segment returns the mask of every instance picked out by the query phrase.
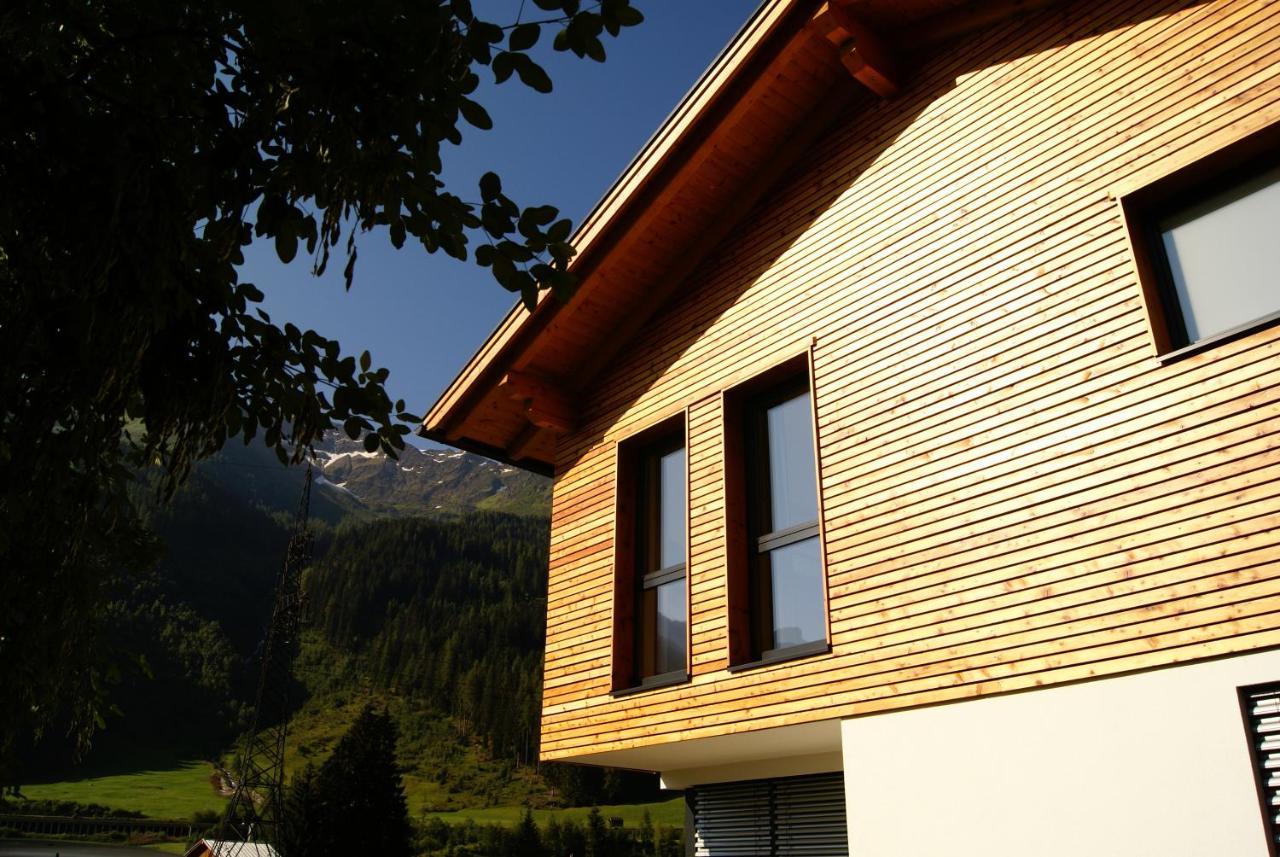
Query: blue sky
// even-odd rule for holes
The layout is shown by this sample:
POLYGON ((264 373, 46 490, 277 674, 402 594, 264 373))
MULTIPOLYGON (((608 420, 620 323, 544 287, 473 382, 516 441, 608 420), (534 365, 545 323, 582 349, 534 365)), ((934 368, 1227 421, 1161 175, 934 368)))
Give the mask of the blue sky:
MULTIPOLYGON (((506 193, 521 204, 552 204, 578 224, 756 7, 758 0, 631 0, 647 17, 644 23, 605 43, 609 60, 602 64, 549 50, 549 31, 538 47, 538 58, 555 82, 552 94, 540 95, 513 79, 500 86, 489 85, 493 75, 483 69, 481 97, 496 125, 488 132, 463 127, 463 145, 446 153, 446 183, 466 199, 481 174, 490 168, 502 176, 506 193)), ((350 292, 344 292, 339 262, 322 279, 310 275, 310 259, 301 253, 288 267, 278 262, 271 243, 259 241, 249 248, 240 276, 258 285, 266 295, 264 306, 278 324, 287 321, 339 340, 349 355, 369 349, 375 363, 391 370, 388 385, 392 398, 404 398, 411 412, 423 414, 515 301, 486 270, 439 255, 431 256, 412 240, 397 252, 382 231, 360 235, 356 280, 350 292)), ((477 14, 499 23, 514 21, 520 0, 476 0, 477 14)), ((530 2, 524 12, 526 19, 540 11, 530 2)))

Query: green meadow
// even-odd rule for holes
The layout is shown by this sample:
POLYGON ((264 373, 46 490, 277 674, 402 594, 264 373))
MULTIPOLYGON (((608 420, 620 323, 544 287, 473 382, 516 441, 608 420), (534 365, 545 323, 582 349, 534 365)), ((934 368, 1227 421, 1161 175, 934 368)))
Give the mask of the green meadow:
MULTIPOLYGON (((99 804, 112 808, 140 812, 150 817, 188 819, 200 811, 222 812, 226 800, 215 792, 211 780, 214 770, 209 763, 202 761, 180 761, 168 765, 154 764, 135 771, 88 771, 81 777, 61 781, 23 785, 22 792, 28 799, 59 800, 99 804)), ((411 817, 418 819, 436 818, 451 824, 467 823, 515 825, 525 812, 522 805, 504 805, 448 811, 424 811, 423 807, 441 799, 439 783, 410 774, 405 777, 405 789, 411 817)), ((654 826, 681 826, 684 822, 684 801, 677 797, 663 802, 599 807, 604 818, 621 818, 625 827, 638 827, 647 810, 654 826)), ((304 749, 321 756, 341 732, 341 728, 320 728, 313 722, 300 732, 309 740, 299 742, 304 749)), ((534 819, 542 825, 552 818, 584 822, 591 808, 533 809, 534 819)), ((298 754, 295 750, 289 754, 289 767, 295 770, 307 762, 309 753, 298 754)))
POLYGON ((190 819, 194 813, 201 811, 221 812, 226 801, 215 792, 210 778, 214 773, 212 766, 205 761, 177 761, 166 766, 162 764, 149 765, 134 771, 87 770, 77 778, 53 782, 24 784, 21 793, 32 800, 64 800, 85 804, 94 803, 117 809, 136 811, 153 818, 190 819))

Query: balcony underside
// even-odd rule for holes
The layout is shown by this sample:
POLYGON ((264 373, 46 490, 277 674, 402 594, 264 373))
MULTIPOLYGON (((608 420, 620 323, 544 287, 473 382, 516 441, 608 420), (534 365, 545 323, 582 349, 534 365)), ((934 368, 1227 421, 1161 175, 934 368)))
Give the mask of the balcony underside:
POLYGON ((652 771, 661 774, 665 788, 678 789, 708 783, 825 772, 841 769, 840 720, 833 719, 818 722, 599 753, 588 753, 557 761, 652 771))

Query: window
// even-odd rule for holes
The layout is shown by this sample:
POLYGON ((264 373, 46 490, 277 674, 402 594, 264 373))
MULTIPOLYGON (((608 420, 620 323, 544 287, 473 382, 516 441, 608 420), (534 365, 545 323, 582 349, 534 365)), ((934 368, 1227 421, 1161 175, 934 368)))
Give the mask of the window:
POLYGON ((1269 853, 1273 857, 1280 855, 1280 785, 1276 782, 1274 772, 1280 764, 1280 682, 1239 688, 1239 697, 1263 822, 1266 831, 1269 853))
POLYGON ((684 419, 666 422, 627 441, 619 446, 614 641, 614 691, 625 691, 663 685, 687 680, 687 598, 686 575, 687 531, 686 469, 684 419))
POLYGON ((685 792, 692 823, 692 852, 699 857, 779 857, 848 854, 848 842, 843 774, 835 773, 698 786, 685 792))
POLYGON ((818 490, 812 405, 807 354, 726 395, 726 480, 729 545, 730 661, 736 667, 827 651, 826 581, 819 527, 818 490))
MULTIPOLYGON (((1166 356, 1192 351, 1243 334, 1280 319, 1280 247, 1275 224, 1280 223, 1280 156, 1257 134, 1150 185, 1124 199, 1123 205, 1160 352, 1166 356)), ((1275 130, 1264 136, 1276 138, 1275 130)))

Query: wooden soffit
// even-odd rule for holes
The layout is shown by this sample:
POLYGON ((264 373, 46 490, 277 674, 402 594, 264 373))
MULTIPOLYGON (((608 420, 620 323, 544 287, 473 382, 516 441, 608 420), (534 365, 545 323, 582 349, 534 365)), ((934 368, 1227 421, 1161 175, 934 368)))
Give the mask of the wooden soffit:
POLYGON ((519 304, 511 310, 428 413, 421 430, 424 436, 539 472, 552 472, 557 438, 575 427, 578 395, 674 293, 698 262, 735 227, 741 218, 842 110, 893 96, 906 85, 913 58, 930 47, 1007 16, 1044 5, 1050 0, 992 0, 966 3, 953 0, 766 0, 653 136, 584 221, 572 240, 579 252, 571 266, 581 282, 573 296, 563 303, 544 292, 532 313, 519 304))

